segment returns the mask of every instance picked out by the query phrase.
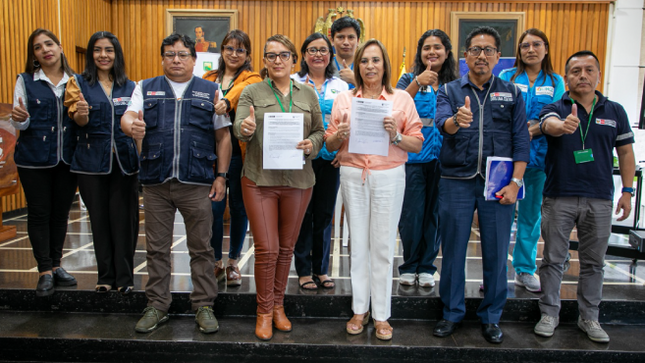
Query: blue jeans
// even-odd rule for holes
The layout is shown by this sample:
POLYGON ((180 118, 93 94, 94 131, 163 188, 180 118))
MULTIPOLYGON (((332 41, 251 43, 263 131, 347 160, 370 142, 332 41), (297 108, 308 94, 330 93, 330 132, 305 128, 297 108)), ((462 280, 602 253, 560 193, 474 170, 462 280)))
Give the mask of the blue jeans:
POLYGON ((426 163, 420 163, 406 164, 406 177, 405 194, 400 221, 398 225, 403 249, 404 263, 399 266, 399 273, 428 273, 433 274, 438 270, 434 263, 440 249, 440 239, 438 233, 438 204, 439 182, 441 178, 441 166, 438 158, 426 163))
POLYGON ((541 210, 542 202, 542 194, 546 177, 545 172, 537 168, 527 168, 524 175, 525 198, 518 202, 518 216, 516 241, 513 253, 513 266, 517 274, 522 273, 534 274, 536 270, 536 265, 537 245, 540 235, 541 210))
POLYGON ((331 240, 331 225, 339 184, 339 169, 334 167, 330 161, 319 158, 312 161, 312 165, 316 180, 311 199, 304 217, 298 238, 294 250, 294 261, 298 277, 309 276, 313 273, 317 275, 326 275, 328 271, 331 240))
POLYGON ((443 318, 453 322, 460 322, 466 314, 464 298, 466 254, 470 236, 474 210, 477 210, 481 240, 481 248, 484 283, 484 298, 476 312, 483 324, 498 323, 500 319, 507 296, 507 258, 511 228, 511 220, 515 205, 503 205, 496 201, 484 201, 484 179, 477 175, 474 179, 460 180, 442 178, 439 185, 439 231, 442 243, 443 257, 440 284, 440 297, 444 304, 443 318))
MULTIPOLYGON (((228 197, 230 220, 229 259, 239 259, 248 227, 248 220, 243 201, 240 179, 243 162, 240 155, 233 155, 229 166, 228 197)), ((212 228, 211 246, 214 250, 215 258, 216 262, 222 260, 223 228, 223 217, 226 206, 227 194, 221 202, 212 202, 213 223, 212 228)))

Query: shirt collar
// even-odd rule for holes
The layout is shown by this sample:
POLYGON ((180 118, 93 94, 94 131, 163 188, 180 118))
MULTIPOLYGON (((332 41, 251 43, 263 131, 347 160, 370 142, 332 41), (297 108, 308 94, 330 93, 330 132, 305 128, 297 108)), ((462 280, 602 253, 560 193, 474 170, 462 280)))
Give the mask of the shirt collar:
POLYGON ((67 83, 69 79, 69 75, 65 72, 64 73, 63 78, 60 80, 58 85, 54 85, 52 81, 48 78, 42 68, 39 68, 34 74, 34 81, 44 81, 50 84, 55 87, 59 87, 67 83))
MULTIPOLYGON (((471 86, 476 89, 479 89, 479 87, 475 85, 470 80, 468 76, 469 73, 467 73, 461 78, 460 83, 461 87, 471 86)), ((485 89, 485 88, 490 87, 495 77, 494 73, 487 82, 484 83, 482 87, 485 89)))

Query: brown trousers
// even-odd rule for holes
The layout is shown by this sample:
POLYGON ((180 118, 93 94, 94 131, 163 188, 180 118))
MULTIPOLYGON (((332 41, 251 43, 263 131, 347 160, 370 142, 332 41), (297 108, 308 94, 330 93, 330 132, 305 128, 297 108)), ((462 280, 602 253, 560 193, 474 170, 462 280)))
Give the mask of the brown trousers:
POLYGON ((313 188, 301 189, 279 186, 263 187, 259 186, 244 176, 241 181, 244 202, 254 240, 255 254, 255 278, 257 294, 258 313, 272 313, 274 305, 283 305, 285 291, 295 244, 298 237, 303 218, 311 198, 313 188))
POLYGON ((196 310, 203 306, 212 306, 217 295, 217 282, 214 275, 214 252, 210 245, 210 241, 212 230, 212 218, 211 201, 208 197, 210 186, 183 184, 175 178, 160 185, 150 186, 144 186, 144 200, 148 279, 145 290, 148 300, 148 306, 152 306, 159 310, 167 312, 172 302, 170 287, 171 273, 171 246, 173 242, 173 229, 176 210, 180 212, 184 220, 186 231, 186 241, 190 259, 190 267, 193 290, 190 295, 192 309, 196 310))

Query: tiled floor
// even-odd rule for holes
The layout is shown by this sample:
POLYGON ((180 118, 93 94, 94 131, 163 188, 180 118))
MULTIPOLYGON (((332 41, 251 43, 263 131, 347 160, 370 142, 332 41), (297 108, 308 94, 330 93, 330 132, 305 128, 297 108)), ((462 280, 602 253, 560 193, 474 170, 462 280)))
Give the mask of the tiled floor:
MULTIPOLYGON (((34 288, 37 281, 37 271, 26 230, 26 214, 3 220, 5 225, 16 225, 18 233, 16 238, 0 243, 0 288, 34 288)), ((70 216, 68 232, 62 265, 79 280, 79 284, 76 288, 80 290, 93 290, 96 282, 96 267, 88 212, 80 210, 78 204, 74 203, 70 216)), ((604 300, 634 300, 645 301, 645 261, 634 262, 625 258, 609 256, 606 258, 604 300)), ((349 275, 349 247, 342 247, 340 239, 334 239, 331 252, 329 275, 336 283, 336 288, 328 290, 306 291, 299 288, 293 264, 286 294, 326 294, 351 295, 349 275)), ((189 256, 187 252, 185 231, 181 215, 176 214, 173 250, 173 275, 170 286, 173 291, 188 291, 192 289, 189 267, 189 256)), ((478 290, 482 280, 481 258, 478 229, 472 228, 466 267, 467 284, 466 289, 466 297, 478 297, 484 294, 478 290)), ((253 237, 248 233, 240 265, 243 276, 243 286, 231 288, 220 282, 220 291, 243 293, 255 293, 255 287, 253 277, 254 266, 253 237)), ((402 262, 402 249, 398 241, 394 263, 393 295, 418 296, 438 296, 438 288, 405 287, 398 284, 398 267, 402 262)), ((142 290, 147 280, 145 256, 145 216, 141 211, 141 225, 138 244, 135 257, 135 289, 142 290)), ((575 300, 579 267, 576 251, 572 251, 570 265, 565 275, 562 291, 562 298, 575 300)), ((513 285, 514 273, 512 266, 513 235, 511 244, 508 265, 509 298, 536 298, 537 296, 513 285)), ((435 277, 438 281, 440 277, 442 259, 440 255, 436 263, 439 269, 435 277)), ((626 236, 612 235, 612 241, 626 241, 626 236)), ((543 242, 538 244, 538 265, 540 264, 543 242)), ((226 253, 228 246, 228 236, 224 242, 226 253)))

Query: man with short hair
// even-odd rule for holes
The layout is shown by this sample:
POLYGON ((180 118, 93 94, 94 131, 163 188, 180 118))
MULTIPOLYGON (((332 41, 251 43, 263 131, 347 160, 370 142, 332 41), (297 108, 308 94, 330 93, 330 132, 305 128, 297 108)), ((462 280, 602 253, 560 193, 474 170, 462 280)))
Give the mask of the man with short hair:
POLYGON ((434 327, 434 336, 445 337, 451 335, 465 315, 465 271, 466 253, 469 242, 474 211, 477 210, 480 233, 484 283, 484 298, 476 313, 481 318, 483 336, 489 343, 501 343, 504 335, 498 324, 507 298, 507 260, 513 212, 518 192, 522 184, 523 173, 529 160, 529 135, 526 125, 525 103, 520 90, 513 84, 495 77, 492 72, 500 57, 500 36, 494 28, 484 26, 475 29, 467 36, 465 57, 469 70, 466 75, 441 87, 438 92, 437 101, 436 123, 444 138, 439 158, 442 166, 442 177, 439 184, 439 229, 443 254, 440 284, 440 297, 444 304, 443 319, 434 327), (498 200, 486 201, 484 195, 486 160, 489 156, 509 157, 513 159, 512 181, 496 193, 498 200))
POLYGON ((123 131, 134 138, 141 147, 140 157, 141 169, 139 176, 143 189, 144 201, 148 280, 145 290, 148 303, 143 316, 136 325, 135 330, 142 333, 153 331, 162 323, 168 320, 168 313, 172 300, 170 289, 171 271, 171 247, 173 243, 173 226, 176 210, 180 211, 185 223, 193 289, 190 295, 193 310, 197 311, 195 320, 202 332, 207 333, 217 332, 219 326, 213 312, 212 306, 217 295, 217 283, 214 273, 214 254, 210 244, 212 219, 211 200, 220 201, 224 198, 226 178, 232 150, 229 131, 230 121, 226 116, 216 116, 214 105, 219 97, 217 85, 192 75, 196 59, 195 44, 189 37, 175 33, 164 39, 161 47, 162 63, 164 75, 139 82, 134 91, 128 108, 121 122, 123 131), (218 171, 216 178, 212 167, 216 158, 218 171))
POLYGON ((542 315, 534 330, 537 335, 551 337, 559 323, 560 293, 565 261, 568 253, 571 231, 576 225, 579 242, 578 251, 580 267, 577 294, 579 312, 578 327, 585 332, 592 341, 605 343, 609 342, 609 337, 598 322, 599 306, 602 296, 604 258, 611 232, 614 185, 613 180, 613 148, 616 148, 623 188, 615 213, 624 212, 618 221, 626 219, 631 211, 631 198, 634 192, 632 186, 635 173, 635 160, 632 146, 634 138, 626 113, 621 105, 606 98, 596 88, 601 78, 600 65, 597 56, 589 51, 581 51, 572 55, 567 61, 565 67, 565 80, 569 90, 559 101, 545 106, 540 113, 540 131, 547 137, 546 172, 547 176, 543 193, 541 232, 545 242, 542 262, 539 272, 542 288, 539 304, 542 315))
POLYGON ((205 39, 205 32, 203 26, 199 25, 194 28, 195 36, 195 50, 198 52, 204 52, 219 53, 219 49, 217 47, 217 43, 209 41, 205 39))
POLYGON ((348 83, 351 89, 355 88, 354 71, 354 57, 361 34, 360 24, 355 19, 345 16, 334 21, 331 28, 331 40, 335 50, 334 65, 336 71, 334 75, 339 77, 344 81, 348 83))

